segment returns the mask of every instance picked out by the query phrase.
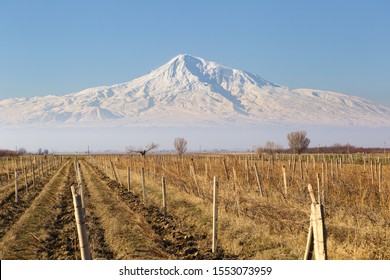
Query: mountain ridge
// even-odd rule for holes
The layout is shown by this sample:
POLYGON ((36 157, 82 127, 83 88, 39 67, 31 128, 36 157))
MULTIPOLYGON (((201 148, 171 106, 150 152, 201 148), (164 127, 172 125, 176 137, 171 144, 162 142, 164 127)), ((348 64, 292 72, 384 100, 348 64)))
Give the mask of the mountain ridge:
POLYGON ((270 82, 257 75, 186 54, 181 54, 173 58, 163 65, 145 75, 128 82, 113 85, 90 88, 60 96, 50 95, 41 97, 23 98, 12 98, 0 100, 0 127, 19 126, 76 126, 87 127, 110 126, 139 127, 162 126, 185 127, 192 125, 201 127, 224 126, 252 126, 268 124, 287 124, 349 126, 390 127, 390 109, 384 106, 365 99, 334 92, 310 89, 293 89, 270 82))

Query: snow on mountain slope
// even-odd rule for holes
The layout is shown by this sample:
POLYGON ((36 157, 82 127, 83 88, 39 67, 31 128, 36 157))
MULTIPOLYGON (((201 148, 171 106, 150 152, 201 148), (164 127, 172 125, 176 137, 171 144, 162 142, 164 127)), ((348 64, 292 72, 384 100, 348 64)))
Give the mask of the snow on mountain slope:
POLYGON ((72 127, 125 126, 172 126, 176 127, 195 126, 201 127, 216 126, 251 126, 265 124, 311 124, 345 126, 390 126, 390 109, 365 99, 332 92, 308 89, 291 89, 271 83, 258 76, 188 55, 178 55, 162 66, 146 75, 129 82, 110 86, 92 88, 63 96, 49 96, 29 98, 19 98, 0 100, 0 126, 68 126, 72 127))

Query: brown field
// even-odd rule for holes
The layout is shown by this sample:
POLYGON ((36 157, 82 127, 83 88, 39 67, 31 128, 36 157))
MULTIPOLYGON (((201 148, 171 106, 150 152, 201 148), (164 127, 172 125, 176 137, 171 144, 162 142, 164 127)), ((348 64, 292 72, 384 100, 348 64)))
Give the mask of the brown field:
POLYGON ((328 259, 370 259, 375 260, 390 259, 390 158, 388 154, 314 155, 275 155, 272 159, 269 155, 243 154, 188 154, 183 156, 151 154, 144 157, 137 155, 105 155, 83 156, 61 156, 10 158, 0 158, 0 259, 81 259, 70 187, 77 184, 75 160, 79 161, 84 190, 87 234, 92 259, 303 259, 310 219, 310 199, 307 186, 310 182, 325 208, 326 243, 328 259), (214 254, 211 250, 212 242, 213 179, 215 175, 219 180, 219 194, 218 250, 214 254), (162 212, 162 186, 161 182, 163 175, 166 181, 167 199, 167 216, 162 212), (15 168, 18 168, 18 202, 15 202, 15 168), (145 169, 145 194, 142 188, 141 168, 145 169), (35 185, 32 184, 32 163, 36 166, 35 185), (127 168, 130 168, 130 187, 128 192, 127 168), (283 166, 285 166, 286 188, 284 184, 283 166), (25 185, 27 173, 28 193, 25 185), (259 176, 257 181, 255 165, 259 176))

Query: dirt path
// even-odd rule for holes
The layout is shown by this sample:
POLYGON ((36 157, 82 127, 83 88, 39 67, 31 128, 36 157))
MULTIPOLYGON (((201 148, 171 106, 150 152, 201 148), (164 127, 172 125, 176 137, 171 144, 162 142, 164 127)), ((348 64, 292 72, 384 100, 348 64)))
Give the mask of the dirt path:
POLYGON ((10 228, 23 214, 42 190, 44 185, 49 181, 50 175, 43 178, 36 177, 35 186, 32 186, 32 182, 29 182, 28 188, 28 192, 26 191, 25 180, 20 179, 18 191, 18 201, 19 202, 15 203, 15 190, 14 183, 9 184, 6 186, 2 186, 1 193, 3 195, 0 204, 0 237, 1 239, 10 228))
MULTIPOLYGON (((57 213, 54 221, 47 230, 47 238, 42 241, 42 248, 38 250, 40 260, 41 259, 81 259, 74 213, 73 201, 70 189, 71 185, 77 185, 75 169, 72 163, 65 188, 62 187, 58 195, 58 203, 54 206, 56 210, 53 212, 57 213)), ((86 207, 88 210, 86 221, 87 226, 89 243, 93 259, 112 259, 113 255, 104 240, 104 231, 101 226, 98 218, 94 215, 93 206, 89 202, 89 194, 87 190, 85 193, 86 207)))
POLYGON ((87 215, 92 211, 100 221, 104 231, 100 235, 107 243, 115 259, 171 259, 174 257, 160 249, 163 247, 159 237, 144 219, 143 215, 129 208, 121 199, 93 169, 93 168, 83 161, 81 166, 85 180, 86 188, 89 192, 89 204, 96 206, 87 210, 87 215))
POLYGON ((71 164, 69 160, 54 175, 47 184, 44 185, 41 191, 21 216, 13 225, 0 241, 0 259, 38 259, 42 256, 41 252, 46 249, 44 240, 48 237, 47 229, 50 228, 50 225, 55 223, 56 213, 59 209, 54 206, 58 204, 59 197, 58 194, 66 188, 69 177, 71 164))
POLYGON ((235 257, 226 255, 222 250, 217 254, 213 254, 206 240, 207 236, 201 233, 197 233, 195 228, 192 227, 184 228, 179 219, 170 215, 165 217, 158 207, 151 205, 144 206, 140 197, 131 192, 129 192, 117 182, 109 179, 100 171, 96 168, 92 168, 87 164, 90 171, 102 184, 108 185, 111 190, 111 195, 126 204, 127 210, 134 214, 147 223, 148 228, 153 231, 156 236, 157 245, 165 252, 175 259, 231 259, 235 257))

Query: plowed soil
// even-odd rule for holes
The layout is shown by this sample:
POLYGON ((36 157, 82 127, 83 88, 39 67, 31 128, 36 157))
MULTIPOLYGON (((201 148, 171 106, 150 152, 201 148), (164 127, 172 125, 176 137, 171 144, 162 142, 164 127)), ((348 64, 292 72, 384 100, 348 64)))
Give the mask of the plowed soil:
MULTIPOLYGON (((159 208, 153 205, 144 205, 139 196, 126 190, 119 183, 108 178, 97 169, 85 161, 81 161, 82 179, 85 191, 86 223, 89 246, 93 259, 231 259, 235 257, 226 255, 222 250, 216 255, 211 252, 207 236, 197 232, 196 228, 189 226, 185 228, 179 218, 171 215, 165 216, 159 208)), ((70 187, 77 184, 75 168, 73 162, 69 160, 56 172, 50 180, 37 182, 34 188, 30 187, 28 194, 21 186, 18 203, 14 203, 14 197, 11 193, 1 201, 0 220, 0 259, 81 259, 79 244, 74 214, 73 201, 70 187)))

